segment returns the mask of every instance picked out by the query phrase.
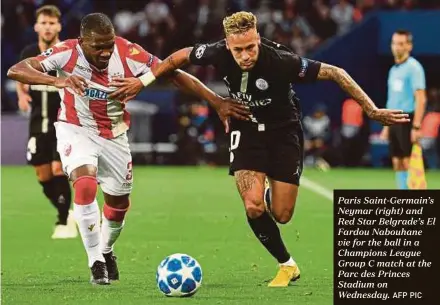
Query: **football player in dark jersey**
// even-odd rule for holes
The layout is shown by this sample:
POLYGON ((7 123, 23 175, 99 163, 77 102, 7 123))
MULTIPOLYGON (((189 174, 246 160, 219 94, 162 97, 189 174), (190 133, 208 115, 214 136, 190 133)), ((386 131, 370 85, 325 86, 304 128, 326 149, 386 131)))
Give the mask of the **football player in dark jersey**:
POLYGON ((399 110, 379 109, 347 72, 338 67, 300 57, 281 45, 260 37, 257 31, 257 21, 254 14, 247 12, 239 12, 224 18, 223 25, 226 38, 213 44, 197 44, 193 47, 181 49, 171 55, 149 73, 139 78, 113 79, 113 85, 121 87, 112 96, 116 98, 126 95, 128 100, 158 77, 165 75, 187 64, 204 65, 213 65, 222 77, 231 97, 250 107, 251 114, 248 121, 242 120, 221 118, 230 134, 230 174, 235 176, 237 187, 245 207, 248 222, 256 236, 269 252, 280 263, 280 269, 275 278, 269 283, 269 287, 284 287, 300 277, 300 270, 283 243, 277 223, 284 224, 289 222, 293 214, 303 167, 303 133, 300 121, 300 109, 292 84, 309 83, 319 80, 330 80, 335 82, 358 102, 369 117, 386 125, 407 122, 409 118, 399 110), (265 187, 266 177, 270 183, 270 189, 265 187))
MULTIPOLYGON (((58 212, 58 217, 52 237, 54 239, 76 238, 77 234, 75 221, 69 214, 71 202, 71 190, 69 182, 62 169, 60 157, 57 151, 57 142, 53 123, 57 121, 57 116, 60 105, 60 98, 57 88, 44 85, 27 85, 17 82, 17 91, 19 108, 26 112, 31 108, 29 131, 29 138, 27 150, 27 157, 29 164, 33 165, 39 182, 43 188, 43 192, 58 212)), ((59 34, 61 30, 61 14, 58 8, 52 5, 46 5, 36 10, 36 22, 34 28, 38 36, 38 43, 26 46, 22 51, 20 60, 39 55, 44 52, 48 54, 52 51, 51 47, 59 42, 59 34)))

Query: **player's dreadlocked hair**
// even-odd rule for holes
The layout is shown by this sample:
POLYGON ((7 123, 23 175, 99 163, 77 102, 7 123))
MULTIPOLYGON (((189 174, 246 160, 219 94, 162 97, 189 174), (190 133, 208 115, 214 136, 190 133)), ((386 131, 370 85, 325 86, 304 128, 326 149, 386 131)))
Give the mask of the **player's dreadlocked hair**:
POLYGON ((108 34, 114 31, 113 25, 109 17, 104 14, 100 13, 93 13, 85 16, 81 21, 80 33, 82 37, 85 36, 90 35, 92 32, 100 34, 108 34))
POLYGON ((228 16, 223 19, 223 25, 224 31, 226 36, 233 34, 240 34, 248 31, 248 30, 256 28, 257 23, 257 19, 255 15, 249 12, 241 11, 228 16))

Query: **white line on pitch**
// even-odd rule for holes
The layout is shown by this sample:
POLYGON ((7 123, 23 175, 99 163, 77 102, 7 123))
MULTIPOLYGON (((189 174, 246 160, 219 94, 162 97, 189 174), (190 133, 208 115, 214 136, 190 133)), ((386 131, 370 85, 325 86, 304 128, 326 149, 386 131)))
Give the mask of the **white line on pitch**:
POLYGON ((300 185, 322 196, 331 201, 333 201, 333 191, 309 179, 305 177, 301 177, 301 183, 300 185))

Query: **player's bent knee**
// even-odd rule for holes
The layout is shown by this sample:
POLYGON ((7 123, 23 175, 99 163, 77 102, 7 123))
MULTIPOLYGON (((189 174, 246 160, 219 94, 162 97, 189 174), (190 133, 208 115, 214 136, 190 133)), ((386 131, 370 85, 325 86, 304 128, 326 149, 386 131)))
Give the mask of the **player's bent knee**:
POLYGON ((257 200, 246 200, 245 198, 245 208, 247 216, 252 219, 258 218, 260 216, 265 212, 265 208, 264 203, 261 199, 261 202, 257 200))
POLYGON ((51 180, 53 176, 50 166, 48 164, 44 164, 44 165, 35 166, 35 171, 38 181, 43 182, 51 180))
POLYGON ((73 182, 73 187, 75 190, 74 200, 75 204, 82 205, 88 205, 94 201, 97 193, 97 181, 96 177, 90 176, 82 176, 78 178, 73 182))
POLYGON ((293 210, 289 211, 283 211, 281 214, 277 215, 273 215, 276 221, 281 224, 287 224, 291 219, 293 215, 293 210))

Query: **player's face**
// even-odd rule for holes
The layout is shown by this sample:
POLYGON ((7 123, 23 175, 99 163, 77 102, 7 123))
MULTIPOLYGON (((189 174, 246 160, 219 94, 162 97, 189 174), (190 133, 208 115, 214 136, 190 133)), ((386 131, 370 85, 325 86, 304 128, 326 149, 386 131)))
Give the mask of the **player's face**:
POLYGON ((115 36, 114 31, 108 34, 99 34, 92 32, 91 35, 86 36, 79 39, 80 44, 83 51, 87 60, 93 65, 99 69, 104 69, 108 66, 110 58, 114 50, 115 40, 115 36))
POLYGON ((392 36, 392 38, 391 47, 393 55, 397 60, 407 57, 411 51, 412 47, 412 43, 407 39, 409 38, 405 35, 397 34, 397 33, 392 36))
POLYGON ((258 58, 259 51, 260 37, 256 29, 253 29, 241 34, 231 34, 226 37, 227 47, 232 54, 236 62, 240 67, 243 71, 251 70, 255 65, 258 58))
POLYGON ((42 14, 41 13, 38 17, 34 27, 35 32, 38 34, 39 38, 43 40, 46 44, 50 44, 56 40, 58 40, 58 37, 61 30, 61 25, 58 18, 42 14))

